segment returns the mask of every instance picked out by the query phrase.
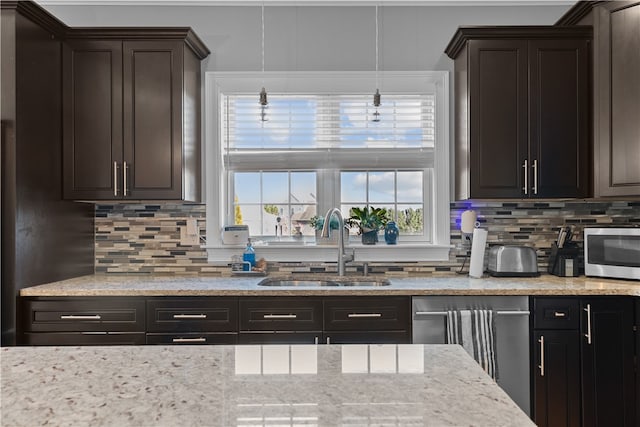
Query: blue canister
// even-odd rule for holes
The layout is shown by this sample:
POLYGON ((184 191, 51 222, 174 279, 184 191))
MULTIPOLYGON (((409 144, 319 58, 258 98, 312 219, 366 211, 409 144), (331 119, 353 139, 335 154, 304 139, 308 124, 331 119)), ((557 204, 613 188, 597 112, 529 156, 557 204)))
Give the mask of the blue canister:
POLYGON ((396 244, 399 233, 399 230, 395 223, 396 222, 391 221, 389 222, 388 222, 385 228, 384 236, 385 238, 385 242, 390 245, 396 244))

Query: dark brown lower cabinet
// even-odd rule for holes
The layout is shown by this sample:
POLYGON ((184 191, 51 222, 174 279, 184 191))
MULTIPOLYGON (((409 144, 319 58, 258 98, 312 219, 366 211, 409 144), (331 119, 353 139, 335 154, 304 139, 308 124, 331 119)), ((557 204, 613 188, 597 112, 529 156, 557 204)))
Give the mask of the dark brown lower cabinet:
POLYGON ((102 345, 145 345, 145 332, 132 333, 128 332, 100 332, 96 333, 86 332, 48 332, 46 333, 25 333, 23 344, 33 346, 79 346, 102 345))
POLYGON ((20 305, 20 326, 23 333, 18 343, 24 345, 129 345, 145 343, 145 299, 136 297, 127 298, 113 297, 38 297, 36 298, 23 298, 20 305))
POLYGON ((169 297, 33 297, 21 298, 22 345, 113 345, 136 344, 166 345, 243 344, 290 344, 411 343, 410 297, 279 297, 169 297))
POLYGON ((324 342, 328 344, 343 344, 358 343, 381 344, 394 344, 411 343, 412 336, 411 329, 411 299, 406 297, 388 297, 344 297, 340 298, 332 297, 324 299, 324 342))
POLYGON ((318 344, 322 342, 322 331, 308 332, 290 332, 268 331, 264 331, 260 332, 239 332, 238 344, 318 344))
POLYGON ((535 396, 534 415, 536 423, 539 427, 554 427, 559 426, 580 427, 580 366, 578 362, 580 358, 580 338, 578 330, 539 330, 534 332, 533 340, 534 356, 534 384, 535 396))
POLYGON ((226 344, 230 345, 237 344, 238 334, 235 332, 230 332, 226 333, 222 332, 214 333, 189 332, 187 333, 150 333, 146 334, 146 344, 155 345, 198 345, 221 344, 226 344))
POLYGON ((533 403, 536 424, 543 427, 568 426, 613 426, 628 427, 637 426, 636 411, 636 353, 635 308, 633 297, 533 297, 534 315, 532 341, 532 370, 534 378, 533 403))
POLYGON ((632 298, 585 298, 581 303, 583 314, 581 321, 583 336, 581 341, 582 371, 582 400, 583 426, 615 426, 628 427, 637 426, 635 419, 635 376, 634 307, 632 298))
POLYGON ((352 331, 348 332, 340 331, 326 332, 324 336, 324 343, 329 344, 406 344, 411 343, 411 333, 408 329, 403 331, 352 331))

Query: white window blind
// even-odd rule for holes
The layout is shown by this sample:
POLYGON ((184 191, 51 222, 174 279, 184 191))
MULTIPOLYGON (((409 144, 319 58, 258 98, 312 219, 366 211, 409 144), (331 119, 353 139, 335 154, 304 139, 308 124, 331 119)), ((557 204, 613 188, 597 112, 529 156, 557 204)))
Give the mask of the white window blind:
POLYGON ((435 94, 383 95, 381 106, 377 108, 372 105, 372 94, 331 95, 305 94, 270 94, 265 116, 266 121, 261 120, 261 110, 255 94, 249 95, 222 95, 221 104, 223 162, 228 170, 258 170, 344 168, 433 168, 433 152, 435 144, 435 94), (376 109, 379 113, 379 121, 374 121, 376 109))

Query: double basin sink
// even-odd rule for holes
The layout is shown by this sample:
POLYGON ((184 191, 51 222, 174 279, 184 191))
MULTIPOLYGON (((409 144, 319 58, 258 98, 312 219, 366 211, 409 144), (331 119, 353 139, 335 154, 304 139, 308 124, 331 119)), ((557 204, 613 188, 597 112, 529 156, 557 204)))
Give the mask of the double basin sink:
POLYGON ((287 287, 369 287, 386 286, 390 285, 390 281, 386 279, 375 279, 364 277, 341 277, 337 276, 332 278, 313 279, 297 278, 279 278, 275 277, 271 278, 267 278, 258 283, 258 286, 287 287))

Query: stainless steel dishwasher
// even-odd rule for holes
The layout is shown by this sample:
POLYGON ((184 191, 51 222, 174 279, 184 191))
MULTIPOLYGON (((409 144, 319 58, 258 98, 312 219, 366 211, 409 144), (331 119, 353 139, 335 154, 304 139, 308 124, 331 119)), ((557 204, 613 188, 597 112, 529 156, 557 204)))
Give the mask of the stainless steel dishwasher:
POLYGON ((412 304, 413 326, 413 343, 424 344, 446 344, 446 310, 490 309, 496 312, 495 320, 496 330, 496 362, 498 369, 498 377, 497 382, 503 389, 520 407, 524 412, 530 415, 530 381, 529 352, 529 305, 527 296, 423 296, 413 297, 412 304))

